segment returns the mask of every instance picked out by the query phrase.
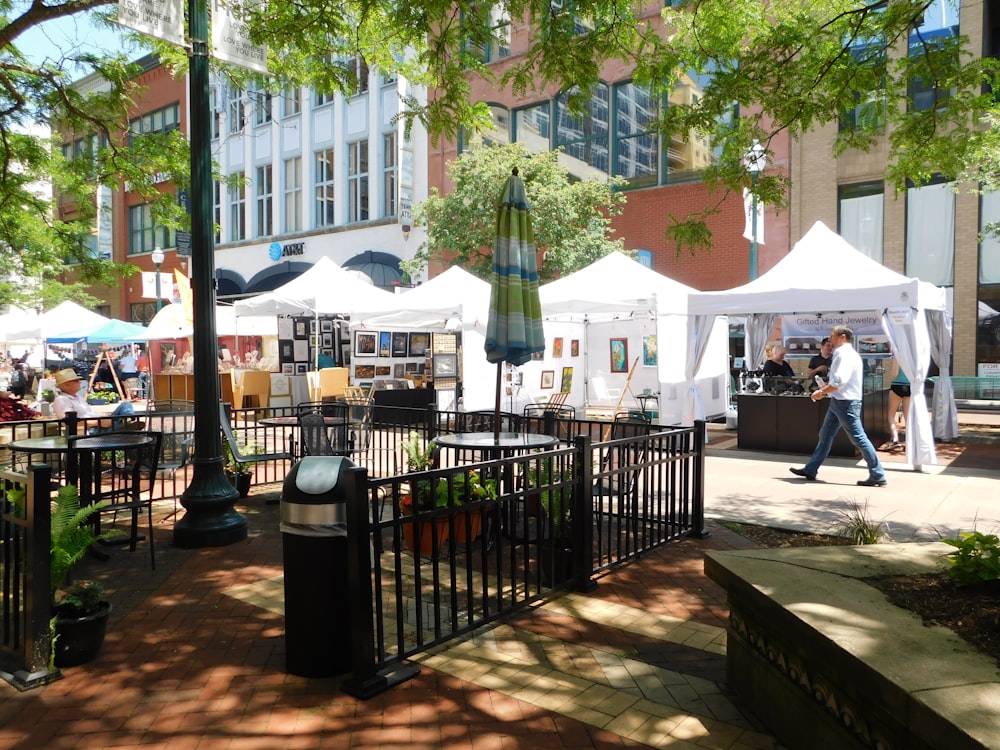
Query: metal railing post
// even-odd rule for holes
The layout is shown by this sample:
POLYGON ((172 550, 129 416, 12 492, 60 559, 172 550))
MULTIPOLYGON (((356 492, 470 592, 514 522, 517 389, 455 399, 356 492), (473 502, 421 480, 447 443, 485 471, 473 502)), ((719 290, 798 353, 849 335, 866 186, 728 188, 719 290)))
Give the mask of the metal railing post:
POLYGON ((572 499, 572 532, 573 542, 572 569, 574 585, 574 590, 581 592, 591 591, 598 585, 593 579, 593 480, 591 458, 591 441, 588 435, 579 435, 574 439, 575 449, 574 461, 576 468, 572 499))
POLYGON ((694 451, 692 471, 691 504, 691 530, 688 535, 695 538, 705 538, 710 534, 705 527, 704 504, 705 450, 707 439, 707 423, 702 420, 695 420, 692 437, 694 451))

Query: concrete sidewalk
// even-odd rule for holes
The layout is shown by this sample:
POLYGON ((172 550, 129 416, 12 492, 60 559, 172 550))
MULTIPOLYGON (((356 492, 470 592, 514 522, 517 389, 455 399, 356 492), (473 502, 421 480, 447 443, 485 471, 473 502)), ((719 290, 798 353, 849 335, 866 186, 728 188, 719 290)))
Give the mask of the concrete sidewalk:
POLYGON ((810 482, 790 474, 789 467, 802 467, 808 456, 763 453, 736 449, 734 433, 710 428, 706 462, 706 517, 830 534, 854 502, 866 510, 867 518, 886 521, 894 541, 935 541, 943 537, 954 537, 961 531, 996 531, 1000 526, 1000 444, 976 444, 976 465, 996 468, 963 468, 948 460, 958 452, 943 445, 937 466, 926 466, 918 473, 898 456, 879 452, 888 474, 888 487, 881 488, 858 487, 856 482, 868 476, 863 460, 830 457, 821 469, 817 481, 810 482))

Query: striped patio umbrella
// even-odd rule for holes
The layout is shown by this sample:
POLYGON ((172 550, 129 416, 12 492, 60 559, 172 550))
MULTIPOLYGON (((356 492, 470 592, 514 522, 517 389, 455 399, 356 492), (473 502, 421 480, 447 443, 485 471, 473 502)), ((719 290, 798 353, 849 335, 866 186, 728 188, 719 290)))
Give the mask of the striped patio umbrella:
POLYGON ((492 281, 489 314, 485 346, 487 361, 497 363, 497 370, 495 435, 499 435, 502 367, 503 362, 519 365, 529 361, 534 353, 544 351, 545 345, 540 306, 536 251, 529 206, 523 183, 515 166, 506 182, 497 205, 496 236, 493 259, 494 275, 492 281))

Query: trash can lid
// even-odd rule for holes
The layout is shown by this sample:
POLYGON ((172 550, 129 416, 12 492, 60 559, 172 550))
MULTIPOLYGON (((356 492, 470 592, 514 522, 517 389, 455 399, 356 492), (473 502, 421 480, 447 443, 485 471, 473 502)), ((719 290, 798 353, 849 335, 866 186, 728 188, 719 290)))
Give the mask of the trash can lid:
POLYGON ((355 466, 349 458, 338 456, 305 456, 293 467, 295 488, 306 494, 317 495, 329 492, 337 485, 341 468, 355 466))

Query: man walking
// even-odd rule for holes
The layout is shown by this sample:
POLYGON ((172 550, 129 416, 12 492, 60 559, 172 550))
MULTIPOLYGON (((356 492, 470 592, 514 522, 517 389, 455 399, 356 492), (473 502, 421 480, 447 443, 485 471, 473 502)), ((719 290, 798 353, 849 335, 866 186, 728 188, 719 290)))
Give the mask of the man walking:
POLYGON ((857 482, 858 486, 873 487, 883 487, 887 484, 885 471, 872 444, 865 433, 861 423, 861 414, 863 390, 863 366, 860 356, 853 347, 854 333, 848 326, 834 326, 830 336, 833 352, 828 382, 810 395, 815 402, 830 394, 832 400, 819 433, 819 441, 810 459, 803 468, 790 468, 791 473, 811 481, 815 480, 819 469, 829 454, 836 433, 842 426, 851 441, 860 451, 867 465, 869 474, 868 478, 857 482))

